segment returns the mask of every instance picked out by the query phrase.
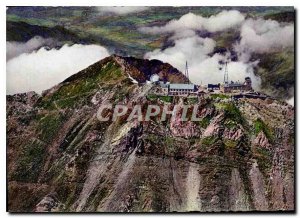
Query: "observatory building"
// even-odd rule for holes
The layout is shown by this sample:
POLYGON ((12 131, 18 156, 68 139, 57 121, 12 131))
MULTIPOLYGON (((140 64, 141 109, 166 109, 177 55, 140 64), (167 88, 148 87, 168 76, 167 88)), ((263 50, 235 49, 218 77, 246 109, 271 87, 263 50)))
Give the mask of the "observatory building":
MULTIPOLYGON (((158 85, 153 89, 153 93, 161 95, 180 96, 190 95, 197 94, 197 89, 196 85, 189 83, 191 82, 185 83, 172 83, 160 81, 158 75, 154 74, 155 75, 152 75, 150 80, 151 80, 152 83, 158 85)), ((189 80, 188 67, 186 61, 185 75, 189 82, 189 80)))
POLYGON ((221 88, 221 91, 225 93, 235 92, 240 91, 238 92, 245 91, 252 91, 252 82, 250 77, 246 77, 244 83, 236 82, 231 81, 230 84, 228 80, 228 76, 227 61, 225 64, 224 80, 224 84, 221 88))
POLYGON ((169 84, 169 89, 168 94, 171 95, 188 95, 193 93, 196 92, 196 86, 193 84, 169 84))

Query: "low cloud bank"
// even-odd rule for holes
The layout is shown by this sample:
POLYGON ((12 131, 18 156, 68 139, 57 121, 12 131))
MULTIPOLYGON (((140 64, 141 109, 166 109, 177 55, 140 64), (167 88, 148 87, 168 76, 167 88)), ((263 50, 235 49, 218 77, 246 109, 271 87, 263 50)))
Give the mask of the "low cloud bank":
POLYGON ((246 61, 250 59, 252 53, 268 53, 282 50, 286 48, 292 48, 294 45, 294 24, 281 24, 276 21, 272 20, 266 20, 260 19, 256 20, 252 19, 247 19, 244 23, 241 28, 240 33, 241 39, 239 43, 235 47, 235 49, 238 53, 240 58, 246 61))
POLYGON ((163 26, 145 27, 139 28, 142 32, 154 34, 166 33, 179 32, 183 30, 194 30, 192 31, 201 30, 205 30, 211 32, 223 31, 227 29, 236 27, 240 25, 244 21, 245 17, 240 12, 235 10, 229 11, 223 11, 215 15, 211 16, 207 18, 202 16, 191 13, 186 14, 177 20, 173 20, 163 26))
POLYGON ((29 53, 43 46, 49 46, 54 44, 56 42, 51 38, 45 38, 38 36, 36 36, 31 39, 24 43, 25 42, 21 42, 7 41, 6 44, 6 57, 7 61, 24 53, 29 53))
POLYGON ((9 60, 6 65, 7 71, 7 94, 12 94, 31 91, 35 91, 39 93, 57 84, 73 74, 110 55, 106 48, 98 45, 82 45, 76 44, 71 46, 65 45, 59 49, 54 49, 48 50, 43 47, 36 51, 29 53, 25 53, 9 60))

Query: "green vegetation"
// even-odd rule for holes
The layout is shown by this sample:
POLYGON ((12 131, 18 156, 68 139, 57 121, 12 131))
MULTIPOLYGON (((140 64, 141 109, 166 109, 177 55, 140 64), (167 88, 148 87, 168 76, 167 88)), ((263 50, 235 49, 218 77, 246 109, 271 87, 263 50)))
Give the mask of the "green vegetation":
POLYGON ((240 121, 241 124, 242 120, 242 116, 239 110, 233 103, 230 103, 225 106, 225 113, 226 117, 227 117, 233 120, 240 121))
POLYGON ((217 99, 218 98, 223 99, 227 99, 231 97, 225 94, 212 94, 210 95, 212 99, 217 99))
POLYGON ((228 139, 224 139, 225 148, 227 149, 231 149, 236 147, 238 142, 233 140, 228 139))
POLYGON ((171 96, 160 96, 159 99, 165 102, 167 102, 171 103, 173 99, 173 97, 171 96))
POLYGON ((165 141, 167 145, 171 145, 175 143, 175 139, 172 137, 170 137, 166 136, 165 141))
POLYGON ((39 174, 43 166, 43 164, 46 154, 46 146, 42 143, 37 140, 33 140, 33 141, 24 144, 21 148, 21 152, 18 159, 17 160, 16 166, 16 170, 12 177, 14 177, 12 179, 17 181, 24 182, 37 182, 39 174))
POLYGON ((208 146, 212 145, 217 142, 218 138, 214 136, 208 136, 210 137, 206 137, 201 140, 201 143, 204 145, 208 146))
POLYGON ((200 121, 199 122, 200 127, 203 128, 207 128, 210 123, 211 118, 207 116, 208 117, 205 117, 200 121))
POLYGON ((147 97, 148 99, 154 101, 152 100, 157 100, 158 96, 153 94, 151 94, 147 95, 147 97))
POLYGON ((171 144, 175 143, 176 140, 172 137, 168 136, 166 136, 163 138, 160 136, 153 134, 148 134, 147 137, 147 139, 156 144, 159 144, 164 143, 168 145, 173 145, 171 144), (162 140, 163 139, 165 140, 162 140))
POLYGON ((57 90, 53 95, 45 97, 40 104, 43 107, 48 109, 67 108, 71 108, 79 104, 85 104, 89 103, 89 97, 94 94, 96 90, 100 88, 100 87, 104 89, 113 85, 115 85, 126 77, 122 75, 120 67, 113 62, 110 62, 104 66, 99 66, 99 62, 93 65, 83 71, 79 72, 79 78, 75 78, 75 80, 70 83, 66 83, 57 90))
POLYGON ((245 120, 242 115, 238 108, 233 104, 235 103, 227 103, 224 108, 225 112, 225 116, 226 118, 236 122, 236 123, 245 124, 245 120))
POLYGON ((84 77, 80 79, 78 79, 74 82, 67 84, 63 86, 56 92, 55 93, 53 97, 55 99, 59 99, 71 96, 81 95, 82 93, 86 93, 91 91, 97 88, 99 88, 97 82, 104 82, 107 84, 114 83, 122 76, 120 67, 115 64, 113 63, 115 62, 109 62, 108 64, 99 69, 95 68, 94 70, 92 66, 89 68, 85 70, 89 72, 85 72, 84 77))
POLYGON ((177 154, 179 150, 179 146, 177 145, 176 141, 173 137, 167 136, 166 136, 164 141, 164 145, 165 144, 167 149, 167 153, 169 153, 171 155, 175 155, 177 154))
POLYGON ((62 108, 70 108, 72 107, 78 103, 84 104, 88 104, 88 100, 90 95, 86 94, 81 94, 83 95, 76 96, 72 96, 64 99, 60 99, 55 102, 57 106, 57 107, 62 108))
POLYGON ((232 129, 237 126, 237 122, 233 120, 229 119, 226 119, 224 123, 225 127, 230 128, 228 129, 232 129))
POLYGON ((223 32, 222 34, 216 34, 213 38, 216 42, 216 46, 217 51, 218 49, 222 51, 222 49, 227 49, 225 48, 231 47, 231 45, 235 43, 237 38, 238 38, 240 33, 239 32, 238 30, 232 30, 231 28, 231 30, 223 32))
POLYGON ((225 124, 229 129, 237 125, 235 124, 240 124, 244 125, 246 123, 245 120, 240 111, 235 105, 235 104, 231 102, 227 103, 222 102, 218 103, 215 103, 214 106, 215 106, 217 110, 223 110, 225 114, 225 124))
POLYGON ((118 85, 117 90, 114 95, 115 102, 118 103, 118 101, 120 101, 124 100, 125 97, 129 98, 130 94, 135 92, 134 91, 135 86, 134 86, 129 78, 127 78, 120 82, 120 85, 118 85))
POLYGON ((152 142, 156 144, 159 143, 160 144, 162 142, 159 137, 160 136, 158 136, 154 134, 148 134, 146 138, 147 139, 152 142))
POLYGON ((255 156, 258 162, 258 165, 260 169, 264 175, 268 175, 268 171, 271 169, 272 163, 272 156, 271 152, 267 149, 266 148, 256 147, 254 153, 255 156))
POLYGON ((94 75, 97 76, 91 79, 96 79, 98 81, 103 81, 111 83, 111 82, 115 83, 115 80, 119 81, 122 76, 121 68, 116 64, 113 62, 109 62, 108 64, 103 66, 103 68, 101 68, 101 72, 99 72, 99 74, 94 75))
POLYGON ((255 135, 258 135, 259 132, 263 131, 263 132, 266 136, 268 140, 273 141, 274 137, 272 131, 261 119, 257 119, 254 123, 254 131, 255 135))
POLYGON ((219 110, 224 110, 226 107, 227 103, 219 102, 221 103, 215 103, 213 104, 216 109, 219 110))
POLYGON ((187 98, 187 104, 191 105, 199 103, 198 102, 198 98, 196 97, 191 97, 187 98))
POLYGON ((47 143, 50 143, 55 137, 59 131, 59 129, 63 122, 63 116, 58 113, 51 113, 40 119, 37 127, 37 131, 39 131, 39 136, 41 140, 47 143))
POLYGON ((135 46, 142 48, 148 43, 144 40, 148 38, 144 36, 146 35, 145 34, 133 31, 130 31, 127 29, 124 30, 123 27, 115 26, 110 26, 106 27, 102 26, 101 27, 97 27, 87 28, 85 32, 93 36, 101 35, 101 36, 110 40, 118 42, 122 42, 122 44, 130 46, 131 44, 135 43, 135 46))
POLYGON ((32 25, 36 25, 48 27, 53 27, 58 24, 57 23, 52 21, 53 20, 48 19, 44 19, 32 18, 27 18, 21 17, 17 15, 13 14, 7 14, 7 21, 20 22, 20 21, 25 22, 32 25))
POLYGON ((147 98, 152 101, 158 100, 158 99, 165 102, 169 103, 173 102, 173 96, 161 96, 153 94, 149 94, 148 96, 147 94, 147 98))

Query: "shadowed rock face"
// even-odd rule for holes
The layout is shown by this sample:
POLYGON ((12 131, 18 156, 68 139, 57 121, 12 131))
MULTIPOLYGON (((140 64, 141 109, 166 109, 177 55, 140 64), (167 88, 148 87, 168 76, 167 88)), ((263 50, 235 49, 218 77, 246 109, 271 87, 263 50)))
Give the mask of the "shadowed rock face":
MULTIPOLYGON (((199 105, 198 116, 202 121, 192 122, 181 122, 178 118, 161 122, 157 117, 147 122, 130 121, 120 118, 115 121, 100 122, 96 117, 98 107, 103 103, 121 103, 132 107, 137 103, 165 105, 164 104, 189 104, 189 100, 183 97, 173 99, 172 103, 165 102, 159 99, 149 99, 147 94, 152 85, 139 85, 132 83, 127 74, 136 79, 146 80, 150 76, 139 67, 140 60, 133 65, 131 59, 111 56, 74 75, 51 89, 44 92, 42 96, 30 93, 7 96, 8 204, 9 211, 21 212, 28 211, 128 212, 217 211, 261 211, 294 210, 294 107, 275 101, 271 102, 255 99, 241 99, 237 101, 207 97, 195 101, 199 105)), ((178 82, 182 81, 183 76, 178 76, 178 82)), ((150 69, 155 61, 147 65, 150 69)), ((158 71, 150 70, 150 74, 158 71)))
POLYGON ((150 77, 154 74, 155 74, 159 75, 160 79, 168 81, 172 83, 184 83, 188 82, 188 80, 180 71, 169 64, 167 63, 163 63, 162 61, 154 59, 155 60, 140 59, 132 57, 122 57, 114 55, 115 59, 121 66, 123 66, 125 71, 126 71, 135 78, 140 82, 146 82, 146 80, 150 81, 150 77), (136 71, 141 73, 136 73, 136 71))

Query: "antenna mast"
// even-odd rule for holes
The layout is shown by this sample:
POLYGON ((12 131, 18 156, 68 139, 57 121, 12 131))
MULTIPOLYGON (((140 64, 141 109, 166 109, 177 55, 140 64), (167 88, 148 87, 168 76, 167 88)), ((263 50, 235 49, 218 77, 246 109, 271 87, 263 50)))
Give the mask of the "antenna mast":
POLYGON ((229 82, 228 84, 228 75, 227 62, 225 62, 225 66, 224 79, 224 86, 228 86, 229 82))
POLYGON ((188 65, 186 60, 185 73, 185 75, 188 80, 188 83, 190 83, 188 69, 188 65))

